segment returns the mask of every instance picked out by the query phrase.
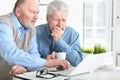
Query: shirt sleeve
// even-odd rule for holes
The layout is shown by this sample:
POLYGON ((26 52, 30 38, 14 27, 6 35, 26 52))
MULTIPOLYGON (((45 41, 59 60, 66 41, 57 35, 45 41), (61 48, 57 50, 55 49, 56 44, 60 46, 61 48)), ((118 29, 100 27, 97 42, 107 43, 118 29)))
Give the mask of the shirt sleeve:
POLYGON ((62 51, 67 53, 67 56, 66 57, 69 62, 74 66, 77 66, 82 60, 81 48, 80 47, 79 34, 77 33, 75 33, 71 35, 67 34, 70 36, 74 36, 73 37, 68 39, 70 40, 71 44, 69 44, 62 38, 58 40, 55 44, 61 49, 59 50, 63 50, 62 51))
POLYGON ((0 23, 0 54, 9 64, 14 65, 12 64, 17 64, 21 65, 25 67, 27 67, 31 69, 34 68, 43 67, 46 61, 45 59, 40 58, 40 56, 38 52, 37 51, 36 41, 34 40, 36 40, 34 36, 32 43, 28 52, 25 52, 21 49, 17 48, 17 47, 14 41, 12 33, 12 29, 7 25, 2 23, 0 23))

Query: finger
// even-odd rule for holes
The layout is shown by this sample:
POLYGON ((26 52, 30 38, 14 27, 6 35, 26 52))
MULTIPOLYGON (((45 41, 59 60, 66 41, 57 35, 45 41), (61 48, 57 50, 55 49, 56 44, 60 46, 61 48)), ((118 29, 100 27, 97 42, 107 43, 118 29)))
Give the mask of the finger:
POLYGON ((25 68, 18 68, 20 69, 16 69, 14 72, 18 74, 23 73, 27 71, 25 68))
POLYGON ((23 73, 27 71, 27 69, 25 67, 18 65, 14 66, 13 66, 9 73, 12 75, 23 73))
POLYGON ((13 71, 11 69, 9 72, 10 75, 13 75, 13 71))
POLYGON ((55 59, 54 53, 50 53, 52 54, 47 55, 46 59, 48 60, 51 59, 55 59))
POLYGON ((55 28, 54 28, 52 32, 54 33, 58 33, 58 32, 62 31, 62 29, 58 27, 57 27, 55 28))
POLYGON ((53 31, 51 34, 52 37, 56 37, 56 33, 53 31))
POLYGON ((55 59, 55 51, 53 51, 52 54, 51 54, 53 59, 55 59))
POLYGON ((49 55, 46 57, 47 60, 51 59, 49 55))
POLYGON ((14 65, 12 68, 12 70, 15 70, 18 66, 19 65, 14 65))
POLYGON ((61 62, 61 66, 64 70, 67 69, 67 65, 65 61, 63 59, 61 62))
POLYGON ((8 72, 12 75, 15 75, 16 73, 16 69, 12 70, 11 70, 8 72))
POLYGON ((63 30, 61 28, 57 27, 54 29, 61 31, 59 30, 63 30))
POLYGON ((68 69, 68 65, 67 61, 63 61, 65 62, 63 63, 65 67, 65 69, 68 69))
POLYGON ((12 75, 13 75, 15 71, 18 66, 19 65, 14 65, 10 71, 9 73, 12 75))
POLYGON ((55 55, 56 52, 54 51, 53 50, 52 55, 55 55))
POLYGON ((18 66, 18 68, 14 70, 14 74, 18 74, 23 73, 27 71, 27 69, 21 66, 18 66))

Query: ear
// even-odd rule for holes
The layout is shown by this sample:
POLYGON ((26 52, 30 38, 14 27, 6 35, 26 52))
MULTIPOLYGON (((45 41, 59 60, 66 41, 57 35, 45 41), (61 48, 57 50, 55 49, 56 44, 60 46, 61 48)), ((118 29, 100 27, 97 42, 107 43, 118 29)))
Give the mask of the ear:
POLYGON ((46 14, 46 20, 48 23, 48 16, 46 14))
POLYGON ((15 10, 15 13, 17 17, 19 17, 21 13, 21 10, 18 6, 15 10))

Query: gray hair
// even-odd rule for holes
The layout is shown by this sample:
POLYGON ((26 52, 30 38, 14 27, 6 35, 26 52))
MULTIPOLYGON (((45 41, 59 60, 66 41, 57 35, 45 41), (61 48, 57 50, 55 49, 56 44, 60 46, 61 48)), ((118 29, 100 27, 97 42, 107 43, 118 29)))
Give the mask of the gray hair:
POLYGON ((23 4, 23 2, 24 4, 26 0, 17 0, 14 7, 13 11, 15 11, 16 7, 17 7, 23 4))
POLYGON ((57 0, 52 1, 48 6, 47 9, 47 16, 53 15, 52 14, 52 12, 55 11, 63 11, 67 13, 68 15, 68 9, 67 4, 64 3, 64 2, 57 0))

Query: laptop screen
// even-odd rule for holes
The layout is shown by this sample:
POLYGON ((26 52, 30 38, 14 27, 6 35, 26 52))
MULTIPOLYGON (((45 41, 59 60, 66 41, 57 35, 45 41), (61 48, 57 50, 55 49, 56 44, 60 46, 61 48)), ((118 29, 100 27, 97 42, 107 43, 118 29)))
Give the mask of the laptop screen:
POLYGON ((105 63, 108 62, 106 61, 110 59, 107 59, 111 57, 111 54, 109 53, 103 53, 101 54, 95 54, 93 55, 91 54, 85 57, 87 58, 83 59, 83 61, 76 67, 75 68, 70 74, 71 75, 75 75, 88 72, 91 72, 97 69, 98 68, 99 68, 109 63, 105 63))

